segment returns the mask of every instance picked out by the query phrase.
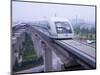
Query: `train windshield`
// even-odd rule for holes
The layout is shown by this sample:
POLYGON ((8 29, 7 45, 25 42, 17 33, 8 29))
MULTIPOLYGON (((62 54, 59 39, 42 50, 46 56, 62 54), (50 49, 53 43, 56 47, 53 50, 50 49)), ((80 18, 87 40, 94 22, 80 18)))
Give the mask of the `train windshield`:
POLYGON ((69 23, 67 22, 55 22, 56 28, 57 33, 61 34, 64 33, 72 33, 71 27, 69 23))

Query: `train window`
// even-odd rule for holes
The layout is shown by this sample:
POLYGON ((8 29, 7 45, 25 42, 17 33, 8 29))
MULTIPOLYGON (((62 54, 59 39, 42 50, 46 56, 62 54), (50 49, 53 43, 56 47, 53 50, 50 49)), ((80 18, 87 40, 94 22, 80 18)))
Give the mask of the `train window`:
POLYGON ((50 29, 50 26, 48 22, 46 21, 42 21, 44 22, 40 22, 40 25, 47 30, 50 29))
POLYGON ((65 22, 55 22, 56 28, 57 33, 61 34, 64 33, 72 33, 72 31, 69 23, 65 22))

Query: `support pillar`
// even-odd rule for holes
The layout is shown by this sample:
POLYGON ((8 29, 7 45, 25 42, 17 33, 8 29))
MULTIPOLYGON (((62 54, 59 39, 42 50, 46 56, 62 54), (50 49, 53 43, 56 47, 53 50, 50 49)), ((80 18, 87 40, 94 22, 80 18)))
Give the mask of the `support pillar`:
POLYGON ((47 72, 52 71, 52 50, 49 49, 46 44, 42 41, 43 54, 44 62, 44 72, 47 72))

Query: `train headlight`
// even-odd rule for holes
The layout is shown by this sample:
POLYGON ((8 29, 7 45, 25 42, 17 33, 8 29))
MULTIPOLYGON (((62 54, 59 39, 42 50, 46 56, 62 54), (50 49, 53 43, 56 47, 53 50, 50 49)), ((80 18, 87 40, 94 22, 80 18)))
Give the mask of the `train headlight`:
POLYGON ((57 30, 62 31, 62 29, 60 28, 57 30))
POLYGON ((70 27, 65 28, 68 30, 70 30, 70 27))

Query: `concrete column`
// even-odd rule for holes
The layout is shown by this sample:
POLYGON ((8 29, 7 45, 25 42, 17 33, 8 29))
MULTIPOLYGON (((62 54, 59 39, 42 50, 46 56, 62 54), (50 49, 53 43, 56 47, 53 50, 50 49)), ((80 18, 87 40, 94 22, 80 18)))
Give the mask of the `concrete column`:
POLYGON ((59 71, 63 70, 63 63, 56 53, 53 51, 52 52, 52 58, 53 56, 52 61, 53 67, 52 65, 53 71, 59 71))
POLYGON ((44 57, 43 55, 44 61, 44 71, 47 72, 52 71, 52 49, 51 51, 43 41, 42 43, 43 51, 44 57))

